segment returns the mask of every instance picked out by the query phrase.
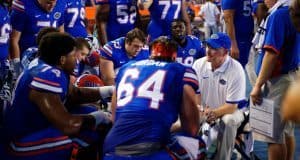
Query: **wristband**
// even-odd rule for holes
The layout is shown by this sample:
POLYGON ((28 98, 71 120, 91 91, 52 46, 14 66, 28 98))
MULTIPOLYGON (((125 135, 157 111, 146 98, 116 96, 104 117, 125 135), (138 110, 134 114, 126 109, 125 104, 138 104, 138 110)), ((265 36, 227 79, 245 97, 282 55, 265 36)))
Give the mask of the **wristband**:
POLYGON ((114 86, 102 86, 104 87, 99 87, 99 92, 102 99, 106 99, 107 98, 112 97, 113 92, 115 88, 114 86))

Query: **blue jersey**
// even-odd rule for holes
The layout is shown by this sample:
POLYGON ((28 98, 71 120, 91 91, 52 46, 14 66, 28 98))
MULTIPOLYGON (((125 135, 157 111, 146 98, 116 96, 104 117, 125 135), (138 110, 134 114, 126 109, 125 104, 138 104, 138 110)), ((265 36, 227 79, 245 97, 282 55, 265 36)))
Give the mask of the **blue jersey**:
POLYGON ((1 5, 0 6, 0 61, 7 59, 8 53, 9 37, 11 30, 10 20, 10 16, 7 8, 1 5))
POLYGON ((106 29, 107 36, 107 40, 110 41, 114 40, 120 37, 126 36, 127 33, 134 28, 134 25, 136 21, 137 7, 137 1, 135 0, 95 0, 95 3, 100 5, 105 4, 109 4, 110 7, 109 16, 106 29))
POLYGON ((184 65, 192 67, 194 61, 200 58, 205 56, 205 50, 200 40, 197 38, 193 36, 188 35, 187 37, 186 35, 186 43, 182 46, 178 45, 177 56, 176 61, 184 65))
POLYGON ((237 41, 242 40, 252 41, 251 40, 253 34, 254 24, 253 19, 251 14, 252 12, 252 7, 251 0, 222 0, 221 3, 222 10, 234 10, 234 17, 235 33, 237 41))
POLYGON ((65 32, 66 32, 73 36, 74 37, 87 37, 87 31, 85 27, 86 27, 84 22, 85 16, 85 7, 84 9, 85 4, 85 0, 67 0, 67 7, 65 12, 64 23, 65 32))
POLYGON ((171 24, 174 19, 177 19, 181 17, 181 12, 182 0, 153 0, 153 2, 149 9, 149 10, 151 14, 151 20, 148 26, 148 31, 147 31, 150 36, 150 41, 151 41, 159 37, 164 35, 167 36, 171 35, 171 24))
POLYGON ((198 82, 194 70, 176 62, 172 63, 168 63, 160 61, 148 60, 129 63, 121 68, 116 78, 117 101, 115 123, 106 138, 104 145, 104 152, 107 153, 114 152, 115 147, 150 142, 158 142, 163 146, 169 137, 171 125, 178 119, 178 116, 182 102, 183 86, 187 84, 191 86, 196 91, 198 87, 198 82))
POLYGON ((288 7, 281 7, 271 14, 267 23, 266 30, 266 35, 263 48, 266 50, 271 50, 279 55, 274 69, 272 75, 274 77, 279 75, 288 73, 289 71, 294 70, 298 67, 298 61, 300 50, 300 44, 299 46, 300 38, 300 34, 296 30, 291 21, 289 14, 288 7))
POLYGON ((62 71, 58 68, 53 67, 46 64, 41 60, 37 58, 29 65, 28 69, 25 69, 19 77, 17 81, 11 106, 7 108, 5 115, 5 122, 6 130, 11 138, 20 138, 28 134, 36 132, 40 130, 48 128, 52 125, 41 112, 36 104, 35 104, 29 100, 29 96, 30 90, 35 90, 57 94, 59 95, 62 102, 65 101, 69 83, 69 76, 62 71))
POLYGON ((113 62, 114 66, 114 69, 117 69, 131 60, 141 60, 148 59, 150 55, 149 54, 149 48, 147 47, 142 48, 142 49, 137 55, 137 56, 130 59, 127 54, 125 48, 125 37, 122 37, 113 41, 109 42, 103 46, 104 47, 100 49, 100 53, 101 57, 102 57, 113 62))
POLYGON ((36 42, 36 36, 40 29, 44 27, 53 27, 57 28, 64 24, 64 19, 63 21, 64 16, 63 15, 66 7, 65 0, 58 0, 53 10, 49 13, 42 9, 37 0, 13 0, 11 19, 12 24, 12 28, 22 33, 20 39, 19 43, 20 49, 20 53, 21 53, 28 48, 37 45, 36 42))

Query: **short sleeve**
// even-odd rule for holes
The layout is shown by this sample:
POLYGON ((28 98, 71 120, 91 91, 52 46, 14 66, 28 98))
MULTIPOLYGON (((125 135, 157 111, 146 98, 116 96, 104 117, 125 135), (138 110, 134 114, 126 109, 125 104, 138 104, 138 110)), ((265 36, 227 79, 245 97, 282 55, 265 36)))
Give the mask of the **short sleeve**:
MULTIPOLYGON (((264 49, 272 50, 273 51, 277 54, 281 53, 280 52, 280 50, 283 46, 285 39, 287 32, 286 34, 285 27, 285 22, 289 19, 284 18, 284 16, 281 16, 280 13, 273 13, 275 14, 271 15, 267 23, 268 23, 267 25, 266 36, 264 44, 264 49)), ((283 13, 282 11, 281 13, 283 13)))
POLYGON ((199 83, 195 72, 192 68, 188 67, 186 67, 185 72, 183 78, 183 84, 185 85, 189 85, 193 88, 195 92, 198 92, 199 87, 199 83))
POLYGON ((232 72, 232 76, 231 76, 229 81, 227 82, 229 83, 228 85, 226 99, 226 103, 237 104, 241 101, 245 99, 246 85, 245 74, 241 65, 236 63, 236 68, 234 72, 232 72))
POLYGON ((67 78, 66 78, 64 73, 57 69, 52 68, 44 72, 43 71, 34 76, 33 79, 30 84, 30 87, 34 89, 59 94, 63 93, 67 88, 68 87, 68 83, 67 78))
POLYGON ((100 50, 100 56, 108 60, 109 60, 113 61, 113 57, 112 56, 113 52, 113 48, 111 47, 110 43, 105 44, 102 48, 100 48, 99 52, 100 50))
POLYGON ((221 6, 222 10, 236 9, 236 3, 240 1, 241 0, 222 0, 221 2, 221 6))
POLYGON ((22 32, 24 29, 25 24, 27 16, 27 15, 25 11, 25 6, 23 2, 24 1, 18 0, 14 0, 12 5, 11 20, 12 28, 20 32, 22 32))

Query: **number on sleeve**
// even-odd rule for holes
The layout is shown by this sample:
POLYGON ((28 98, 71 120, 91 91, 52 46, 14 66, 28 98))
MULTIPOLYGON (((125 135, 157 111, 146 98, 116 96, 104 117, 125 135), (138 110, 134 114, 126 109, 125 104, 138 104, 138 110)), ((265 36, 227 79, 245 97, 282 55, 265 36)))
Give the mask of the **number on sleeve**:
POLYGON ((164 95, 161 90, 163 85, 166 73, 167 72, 163 70, 159 70, 154 73, 145 80, 141 85, 137 86, 133 86, 130 82, 125 82, 130 78, 132 79, 129 81, 133 81, 139 77, 139 71, 136 69, 130 69, 125 72, 125 73, 120 82, 119 85, 117 92, 117 105, 119 106, 123 106, 130 102, 132 100, 134 91, 137 91, 137 97, 150 99, 150 108, 154 109, 158 109, 159 107, 159 102, 163 99, 164 95))

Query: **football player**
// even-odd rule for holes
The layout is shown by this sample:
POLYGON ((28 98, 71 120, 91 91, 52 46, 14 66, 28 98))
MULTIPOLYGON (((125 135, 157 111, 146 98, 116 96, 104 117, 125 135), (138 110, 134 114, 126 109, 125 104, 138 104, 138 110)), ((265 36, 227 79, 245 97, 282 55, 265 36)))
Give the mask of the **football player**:
POLYGON ((70 156, 76 156, 78 145, 85 147, 90 145, 81 140, 79 136, 88 134, 92 136, 96 134, 94 129, 101 123, 106 124, 110 123, 110 119, 107 115, 100 111, 96 111, 88 114, 73 115, 69 111, 74 109, 74 107, 80 104, 97 101, 101 98, 106 98, 111 96, 113 88, 108 86, 104 87, 88 88, 79 88, 70 83, 70 75, 73 71, 75 66, 75 51, 76 41, 70 36, 63 33, 49 33, 42 38, 39 47, 39 52, 40 56, 31 62, 29 66, 19 77, 17 81, 11 106, 7 108, 4 117, 4 128, 9 146, 12 151, 9 159, 18 159, 22 160, 37 159, 54 159, 59 160, 70 159, 70 156))
POLYGON ((87 32, 84 20, 85 20, 85 0, 66 0, 67 2, 67 7, 65 12, 64 23, 65 23, 64 26, 65 31, 74 37, 83 37, 83 38, 87 37, 87 32))
POLYGON ((252 13, 252 9, 251 0, 238 0, 240 1, 232 0, 222 0, 221 2, 221 6, 224 13, 224 17, 226 29, 227 34, 229 35, 232 43, 230 54, 230 56, 236 59, 241 63, 244 68, 247 63, 251 45, 252 45, 251 41, 253 37, 254 22, 251 13, 252 13))
POLYGON ((95 4, 97 5, 96 19, 96 23, 98 30, 98 38, 101 44, 102 45, 103 45, 110 41, 117 39, 117 38, 126 36, 127 32, 128 32, 134 28, 134 25, 136 21, 137 9, 137 1, 135 0, 95 0, 95 4))
POLYGON ((154 41, 151 48, 151 58, 146 60, 129 63, 123 66, 118 73, 116 80, 116 88, 112 100, 112 117, 114 121, 113 127, 108 134, 104 143, 104 147, 105 159, 109 160, 114 159, 118 159, 123 160, 130 159, 134 160, 138 159, 142 160, 153 159, 165 159, 163 160, 173 159, 164 148, 170 136, 170 129, 172 124, 178 119, 179 114, 182 130, 190 136, 195 136, 199 128, 199 117, 195 95, 195 92, 198 88, 198 82, 194 70, 178 63, 174 63, 176 59, 176 43, 171 41, 165 37, 161 37, 154 41))
POLYGON ((187 11, 186 3, 188 3, 184 0, 138 0, 138 5, 140 9, 149 9, 151 18, 150 22, 148 25, 148 30, 147 30, 150 42, 159 37, 160 36, 170 36, 171 34, 171 24, 174 19, 183 19, 185 23, 187 32, 190 36, 191 32, 191 27, 189 18, 186 9, 187 11))
POLYGON ((28 48, 36 45, 36 36, 40 29, 46 27, 50 27, 59 28, 60 31, 63 31, 63 20, 65 8, 65 0, 60 0, 58 4, 56 0, 14 0, 12 5, 12 9, 11 18, 12 25, 11 42, 10 40, 11 48, 10 55, 12 59, 12 64, 14 68, 13 69, 18 76, 20 72, 20 57, 23 57, 19 54, 24 52, 28 48))
POLYGON ((101 79, 104 81, 105 85, 113 85, 114 83, 115 76, 121 66, 132 60, 140 60, 147 59, 149 56, 149 52, 148 48, 145 44, 146 39, 144 33, 140 30, 136 28, 127 33, 126 37, 122 37, 110 42, 109 42, 103 46, 104 47, 100 49, 100 67, 101 79))
POLYGON ((177 56, 176 60, 178 62, 191 67, 193 64, 196 59, 197 61, 197 59, 205 56, 205 51, 201 41, 196 37, 191 35, 186 35, 186 28, 183 20, 174 20, 171 25, 172 33, 171 37, 174 40, 178 43, 177 56))

